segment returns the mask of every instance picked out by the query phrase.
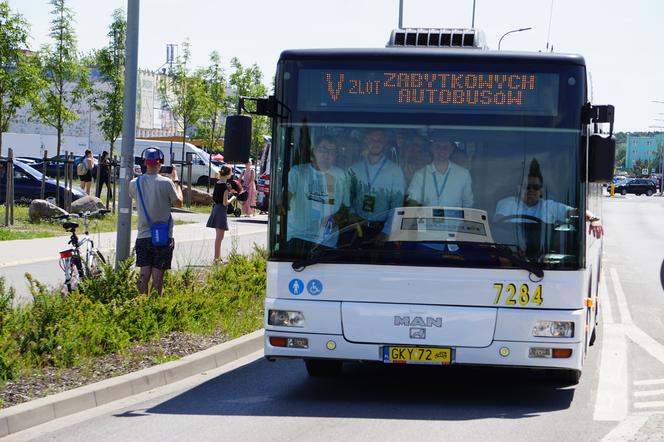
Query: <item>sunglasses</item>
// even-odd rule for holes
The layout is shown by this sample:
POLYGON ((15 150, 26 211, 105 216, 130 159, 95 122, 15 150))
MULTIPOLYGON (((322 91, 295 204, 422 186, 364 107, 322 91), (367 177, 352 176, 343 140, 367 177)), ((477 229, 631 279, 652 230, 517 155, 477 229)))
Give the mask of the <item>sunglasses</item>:
POLYGON ((525 187, 527 187, 527 190, 534 190, 536 191, 541 189, 542 187, 542 185, 538 184, 529 184, 525 187))

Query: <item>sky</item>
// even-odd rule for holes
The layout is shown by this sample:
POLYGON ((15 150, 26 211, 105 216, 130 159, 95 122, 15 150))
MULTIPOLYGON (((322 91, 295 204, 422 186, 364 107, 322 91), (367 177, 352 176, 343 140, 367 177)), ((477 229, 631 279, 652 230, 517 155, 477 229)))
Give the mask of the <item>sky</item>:
MULTIPOLYGON (((500 37, 510 30, 531 26, 531 30, 509 34, 502 39, 501 50, 546 51, 580 54, 584 56, 592 77, 595 104, 613 104, 616 109, 615 131, 664 131, 664 2, 657 0, 473 0, 403 0, 403 26, 408 27, 471 27, 475 2, 475 27, 484 30, 489 48, 496 50, 500 37)), ((219 52, 226 68, 231 57, 238 57, 245 67, 257 62, 263 73, 265 85, 270 85, 280 53, 285 49, 314 48, 383 48, 392 30, 398 26, 399 0, 144 0, 140 1, 138 68, 156 70, 165 64, 167 44, 179 44, 188 39, 191 45, 193 68, 209 65, 209 54, 215 50, 219 52)), ((112 12, 116 8, 127 9, 127 0, 67 0, 66 4, 74 11, 79 49, 84 52, 107 45, 112 12)), ((31 26, 31 50, 50 42, 48 35, 52 8, 47 0, 8 0, 12 10, 23 15, 31 26)))

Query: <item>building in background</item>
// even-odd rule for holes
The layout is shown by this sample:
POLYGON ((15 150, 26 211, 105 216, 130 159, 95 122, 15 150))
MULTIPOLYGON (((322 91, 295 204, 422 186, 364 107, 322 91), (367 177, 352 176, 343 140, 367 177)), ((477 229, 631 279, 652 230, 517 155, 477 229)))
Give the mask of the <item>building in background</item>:
MULTIPOLYGON (((171 112, 161 98, 158 91, 158 82, 162 74, 146 70, 139 70, 137 81, 136 138, 147 138, 183 135, 178 128, 171 112)), ((14 148, 16 156, 42 156, 45 149, 50 157, 55 155, 57 147, 57 134, 56 129, 31 116, 31 107, 27 105, 19 110, 10 122, 9 133, 3 133, 3 148, 14 148)), ((61 151, 70 151, 81 155, 88 147, 97 155, 110 147, 99 127, 99 114, 86 99, 74 109, 79 118, 73 123, 65 126, 61 151)), ((101 80, 97 71, 93 69, 91 72, 94 88, 103 88, 104 84, 101 80)))
POLYGON ((627 134, 626 141, 626 147, 625 168, 629 170, 635 167, 639 161, 640 162, 654 163, 657 159, 658 146, 664 145, 664 133, 660 133, 653 136, 638 136, 627 134))

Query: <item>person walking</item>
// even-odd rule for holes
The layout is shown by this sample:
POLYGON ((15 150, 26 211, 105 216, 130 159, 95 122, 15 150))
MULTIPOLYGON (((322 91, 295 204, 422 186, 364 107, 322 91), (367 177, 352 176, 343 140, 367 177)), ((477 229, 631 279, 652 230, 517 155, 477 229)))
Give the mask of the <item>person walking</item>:
POLYGON ((92 175, 92 171, 94 167, 94 161, 92 157, 92 153, 89 149, 85 151, 84 156, 77 167, 77 173, 81 182, 83 188, 87 195, 91 195, 92 175))
POLYGON ((232 169, 227 166, 223 166, 220 171, 219 178, 215 184, 212 197, 214 204, 206 225, 209 228, 215 228, 214 259, 215 262, 222 262, 221 253, 221 244, 224 238, 225 233, 228 229, 227 212, 228 205, 236 198, 228 195, 232 192, 230 185, 226 182, 232 177, 232 169))
POLYGON ((99 199, 101 197, 101 193, 104 183, 107 188, 107 197, 108 199, 112 198, 112 193, 110 183, 110 161, 109 156, 107 151, 103 151, 98 164, 99 169, 99 173, 98 178, 96 185, 96 195, 99 199))
POLYGON ((183 197, 178 178, 176 168, 172 167, 169 174, 159 174, 164 158, 163 153, 155 147, 149 147, 143 151, 142 157, 146 167, 146 173, 132 180, 129 187, 131 197, 137 201, 138 221, 138 232, 135 245, 136 259, 136 266, 140 268, 138 287, 140 293, 148 293, 150 281, 153 289, 161 296, 163 292, 163 280, 165 271, 171 268, 171 264, 174 247, 173 230, 173 224, 171 214, 171 206, 182 207, 183 197))
POLYGON ((248 194, 248 198, 242 203, 242 212, 244 216, 253 216, 255 212, 256 198, 256 192, 257 194, 255 178, 256 180, 255 170, 254 170, 252 161, 250 158, 245 165, 245 168, 241 175, 241 180, 243 188, 248 194))

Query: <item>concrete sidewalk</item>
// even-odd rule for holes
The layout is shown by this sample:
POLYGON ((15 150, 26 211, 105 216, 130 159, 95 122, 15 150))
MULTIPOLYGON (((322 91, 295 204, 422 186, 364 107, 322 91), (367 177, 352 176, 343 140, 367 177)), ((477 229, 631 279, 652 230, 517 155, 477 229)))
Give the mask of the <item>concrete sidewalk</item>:
POLYGON ((259 330, 239 338, 182 358, 176 361, 166 363, 125 375, 113 378, 14 406, 0 411, 0 438, 53 420, 160 387, 226 364, 263 349, 263 330, 259 330))
MULTIPOLYGON (((63 273, 58 264, 59 252, 68 248, 68 236, 41 238, 26 240, 4 241, 0 242, 0 276, 5 277, 7 285, 17 289, 17 302, 31 299, 24 275, 26 272, 31 274, 39 281, 52 286, 62 283, 63 273)), ((173 213, 174 219, 192 222, 189 224, 174 225, 175 249, 173 263, 174 269, 189 266, 202 266, 211 265, 215 233, 214 229, 204 227, 209 214, 189 213, 173 213)), ((261 215, 250 218, 239 218, 229 217, 229 230, 222 244, 223 255, 228 254, 232 248, 242 253, 250 253, 254 243, 265 246, 267 242, 267 216, 261 215)), ((95 244, 109 262, 114 262, 115 252, 116 232, 90 234, 95 244)), ((133 248, 137 231, 133 230, 131 236, 131 244, 133 248)), ((94 232, 93 225, 90 232, 94 232)))

